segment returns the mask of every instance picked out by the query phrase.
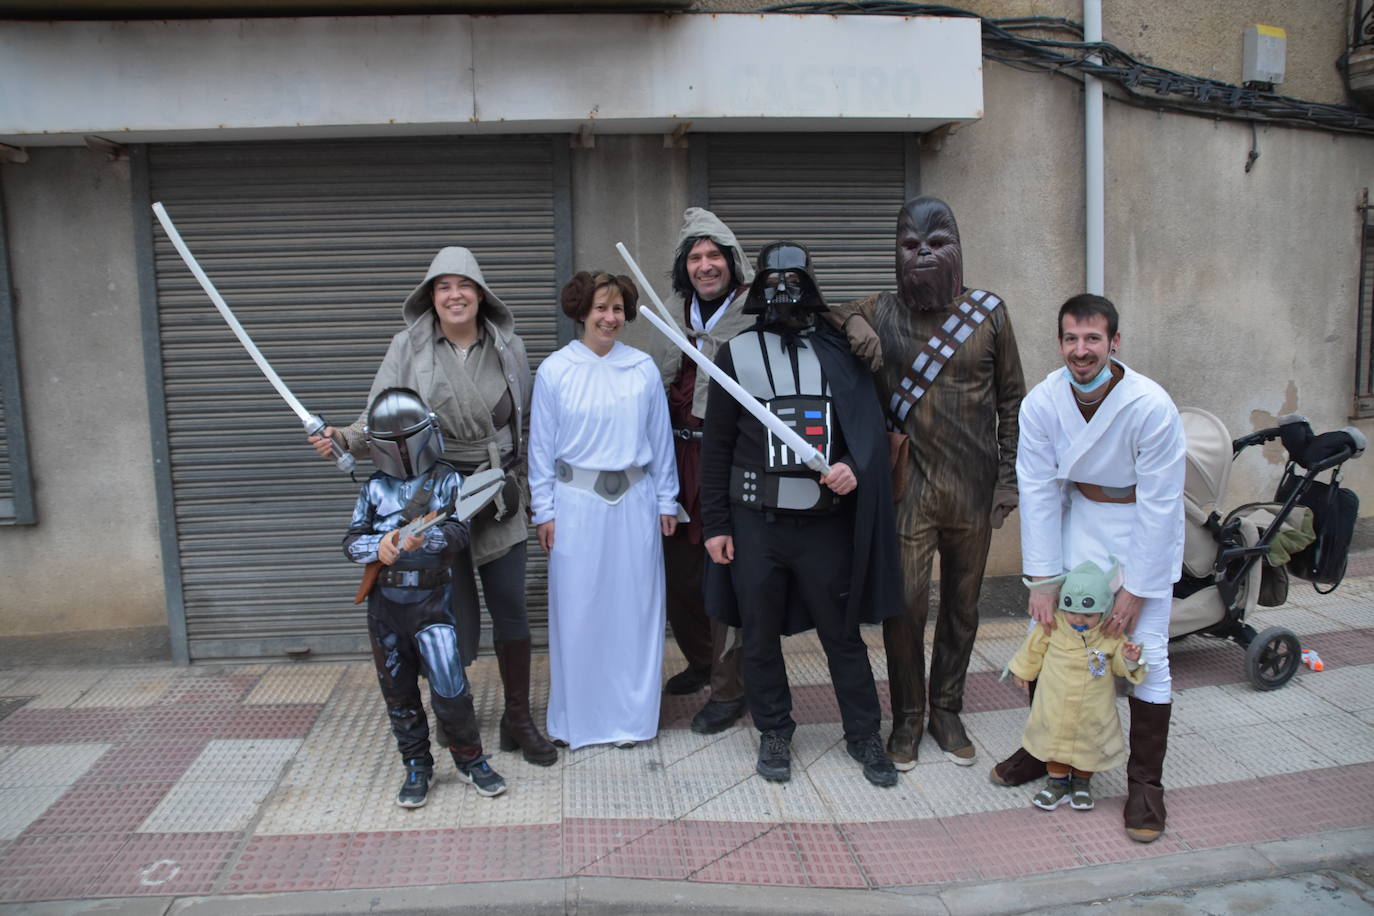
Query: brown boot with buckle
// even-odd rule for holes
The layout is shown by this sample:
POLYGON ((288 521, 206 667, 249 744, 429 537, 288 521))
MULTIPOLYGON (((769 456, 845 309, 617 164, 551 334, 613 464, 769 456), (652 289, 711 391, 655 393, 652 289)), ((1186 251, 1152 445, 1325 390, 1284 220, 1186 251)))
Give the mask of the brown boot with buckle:
POLYGON ((1131 696, 1128 700, 1130 712, 1130 752, 1127 764, 1127 798, 1124 810, 1125 831, 1131 840, 1141 843, 1152 843, 1164 832, 1167 814, 1162 783, 1163 765, 1166 754, 1172 703, 1158 704, 1146 702, 1131 696))
POLYGON ((495 650, 505 696, 505 709, 499 725, 499 747, 503 751, 521 750, 525 760, 536 765, 549 766, 557 761, 558 753, 553 744, 539 731, 530 714, 529 693, 531 654, 531 641, 527 638, 520 640, 496 641, 495 650))

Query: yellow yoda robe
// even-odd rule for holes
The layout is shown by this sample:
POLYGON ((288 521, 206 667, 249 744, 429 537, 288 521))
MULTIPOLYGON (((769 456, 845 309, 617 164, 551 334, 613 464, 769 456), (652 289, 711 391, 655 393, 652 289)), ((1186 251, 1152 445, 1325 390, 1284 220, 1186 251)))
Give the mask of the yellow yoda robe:
POLYGON ((1034 700, 1022 740, 1023 748, 1038 759, 1066 764, 1085 772, 1097 772, 1122 765, 1127 757, 1115 701, 1115 676, 1123 677, 1135 685, 1142 681, 1146 667, 1133 665, 1121 655, 1123 637, 1107 637, 1101 632, 1100 624, 1080 634, 1071 627, 1060 610, 1055 612, 1055 629, 1049 633, 1036 624, 1008 666, 1013 675, 1037 682, 1034 700))

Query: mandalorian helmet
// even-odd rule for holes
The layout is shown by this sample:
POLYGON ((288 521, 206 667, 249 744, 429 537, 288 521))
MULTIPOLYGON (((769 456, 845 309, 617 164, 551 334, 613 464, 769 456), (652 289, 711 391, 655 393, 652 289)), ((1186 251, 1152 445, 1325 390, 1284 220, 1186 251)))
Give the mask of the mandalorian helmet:
POLYGON ((789 241, 778 241, 765 246, 760 252, 756 274, 743 309, 746 313, 774 313, 780 315, 801 310, 812 312, 826 311, 827 307, 812 275, 809 251, 801 244, 789 241))
POLYGON ((376 397, 369 408, 364 432, 370 456, 377 468, 390 476, 407 479, 426 473, 443 454, 444 446, 438 419, 416 392, 405 388, 387 388, 376 397))

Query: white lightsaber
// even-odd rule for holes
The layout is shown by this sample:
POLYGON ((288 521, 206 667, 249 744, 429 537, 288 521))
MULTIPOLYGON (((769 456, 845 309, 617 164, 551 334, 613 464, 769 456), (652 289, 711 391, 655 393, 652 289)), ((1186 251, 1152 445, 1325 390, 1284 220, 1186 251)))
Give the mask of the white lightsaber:
MULTIPOLYGON (((304 425, 307 436, 320 434, 327 425, 322 417, 310 413, 294 395, 271 366, 242 326, 190 251, 161 203, 153 202, 152 209, 179 254, 219 312, 262 373, 304 425)), ((342 471, 351 472, 355 464, 354 458, 335 441, 330 440, 336 464, 342 471)))
POLYGON ((830 474, 830 467, 817 449, 801 437, 796 431, 768 409, 704 355, 677 330, 661 300, 623 243, 617 242, 616 247, 642 288, 665 317, 661 317, 650 307, 641 308, 642 313, 686 355, 695 361, 700 369, 705 372, 801 459, 810 468, 823 476, 830 474))

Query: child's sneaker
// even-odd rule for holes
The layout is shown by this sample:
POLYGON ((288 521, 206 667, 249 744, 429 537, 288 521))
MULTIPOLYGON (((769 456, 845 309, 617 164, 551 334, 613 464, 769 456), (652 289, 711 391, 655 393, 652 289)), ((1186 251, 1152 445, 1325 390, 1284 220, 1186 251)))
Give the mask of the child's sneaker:
POLYGON ((487 762, 489 758, 485 755, 480 755, 470 761, 461 761, 455 756, 455 763, 460 775, 474 786, 477 792, 483 796, 492 797, 505 793, 507 787, 505 781, 487 762))
POLYGON ((1063 803, 1070 801, 1069 779, 1066 777, 1062 778, 1048 777, 1044 788, 1033 797, 1032 804, 1043 810, 1053 810, 1063 803))
POLYGON ((405 780, 396 799, 397 805, 406 808, 415 808, 422 807, 426 802, 429 782, 432 776, 432 767, 420 765, 418 761, 407 761, 407 772, 405 780))
POLYGON ((1090 787, 1090 777, 1072 776, 1070 780, 1070 805, 1075 810, 1091 810, 1095 804, 1090 787))

